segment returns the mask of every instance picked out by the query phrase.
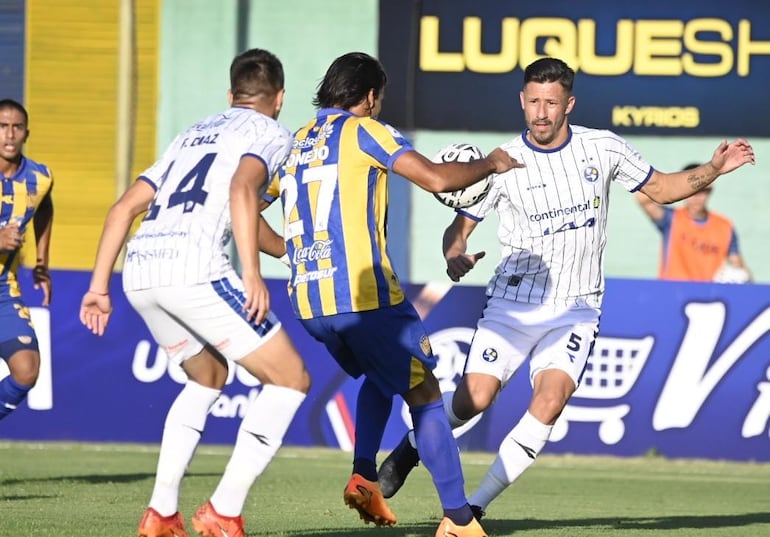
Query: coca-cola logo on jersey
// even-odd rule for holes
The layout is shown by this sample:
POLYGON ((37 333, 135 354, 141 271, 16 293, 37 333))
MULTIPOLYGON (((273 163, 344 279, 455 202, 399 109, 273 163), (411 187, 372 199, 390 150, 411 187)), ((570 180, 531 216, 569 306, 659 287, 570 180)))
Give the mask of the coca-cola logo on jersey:
POLYGON ((321 241, 316 241, 312 244, 306 247, 295 249, 293 257, 293 263, 296 264, 304 263, 309 261, 313 262, 325 259, 329 259, 331 256, 331 246, 334 240, 325 240, 321 241))

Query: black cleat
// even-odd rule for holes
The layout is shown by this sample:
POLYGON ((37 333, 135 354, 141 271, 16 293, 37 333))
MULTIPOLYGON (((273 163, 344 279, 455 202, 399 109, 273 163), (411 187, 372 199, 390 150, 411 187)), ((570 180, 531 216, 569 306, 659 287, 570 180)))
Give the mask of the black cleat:
POLYGON ((480 520, 486 515, 485 511, 482 507, 475 505, 470 505, 471 510, 475 519, 480 522, 480 520))
POLYGON ((408 475, 414 467, 416 467, 420 459, 417 449, 411 446, 407 434, 391 453, 388 456, 381 465, 378 472, 378 482, 384 498, 390 498, 396 494, 398 490, 402 487, 408 475))

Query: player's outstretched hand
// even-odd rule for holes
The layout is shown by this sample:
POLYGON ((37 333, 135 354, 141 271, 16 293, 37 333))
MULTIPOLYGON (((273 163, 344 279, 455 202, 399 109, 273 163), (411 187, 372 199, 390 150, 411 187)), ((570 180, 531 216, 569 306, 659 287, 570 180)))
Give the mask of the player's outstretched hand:
POLYGON ((87 327, 93 334, 101 336, 105 331, 111 314, 113 310, 109 294, 103 294, 89 291, 84 294, 81 304, 80 315, 80 322, 87 327))
POLYGON ((495 167, 494 173, 503 173, 514 168, 524 168, 525 164, 519 162, 499 146, 488 154, 486 158, 492 162, 495 167))
POLYGON ((748 141, 742 138, 738 139, 728 144, 727 140, 723 140, 717 148, 712 156, 711 163, 719 174, 723 174, 728 173, 741 166, 747 163, 755 164, 755 156, 753 148, 748 141))
POLYGON ((478 260, 482 259, 485 255, 485 251, 481 251, 474 254, 461 254, 447 259, 447 273, 451 280, 457 282, 474 267, 478 260))
POLYGON ((247 321, 253 321, 257 324, 261 324, 266 317, 270 307, 270 299, 268 290, 264 281, 259 275, 249 276, 244 275, 243 280, 245 290, 246 298, 243 309, 247 314, 247 321))

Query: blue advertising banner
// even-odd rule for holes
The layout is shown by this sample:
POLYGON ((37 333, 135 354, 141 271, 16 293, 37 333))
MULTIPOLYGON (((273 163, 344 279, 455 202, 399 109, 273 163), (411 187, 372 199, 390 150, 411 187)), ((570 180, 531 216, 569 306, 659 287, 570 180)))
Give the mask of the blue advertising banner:
MULTIPOLYGON (((628 456, 656 452, 667 457, 770 461, 770 286, 609 279, 599 335, 582 384, 558 422, 546 450, 552 453, 602 454, 628 456)), ((179 391, 185 375, 169 363, 119 290, 119 274, 113 283, 115 312, 105 337, 92 336, 76 318, 82 292, 88 287, 88 273, 56 270, 54 303, 50 310, 33 307, 32 312, 41 343, 43 365, 39 382, 25 404, 0 424, 0 439, 136 442, 158 443, 168 407, 179 391)), ((344 375, 321 345, 308 336, 292 315, 282 280, 269 280, 272 304, 304 357, 313 378, 313 388, 289 430, 285 444, 300 446, 327 446, 350 450, 354 440, 355 399, 360 382, 344 375)), ((444 390, 452 390, 458 382, 476 321, 485 303, 484 288, 432 284, 406 286, 407 294, 422 315, 439 361, 436 371, 444 390)), ((458 441, 463 449, 493 452, 527 407, 531 394, 526 364, 505 388, 495 405, 464 428, 458 441)), ((204 435, 205 443, 226 444, 233 442, 246 405, 259 394, 259 382, 235 367, 225 390, 211 412, 204 435)), ((409 427, 409 413, 400 401, 394 408, 382 448, 392 449, 409 427)), ((24 277, 24 292, 31 307, 41 298, 24 277)))
POLYGON ((756 114, 757 107, 764 99, 770 76, 770 10, 765 2, 735 0, 727 4, 718 0, 628 3, 615 1, 528 3, 506 1, 470 2, 459 0, 391 0, 380 2, 378 53, 389 75, 387 102, 381 118, 399 128, 408 129, 518 132, 523 126, 518 94, 522 86, 524 67, 542 56, 559 57, 577 71, 574 93, 578 100, 571 117, 573 123, 595 128, 607 128, 622 134, 660 134, 738 136, 770 136, 763 114, 756 114))

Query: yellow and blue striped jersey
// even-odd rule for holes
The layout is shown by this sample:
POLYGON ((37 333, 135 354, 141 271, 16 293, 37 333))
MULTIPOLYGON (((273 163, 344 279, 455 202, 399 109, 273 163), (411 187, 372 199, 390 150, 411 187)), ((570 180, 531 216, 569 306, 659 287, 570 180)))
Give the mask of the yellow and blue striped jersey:
POLYGON ((340 109, 323 109, 304 127, 295 133, 291 153, 266 194, 266 200, 276 196, 276 181, 280 181, 280 195, 284 213, 284 237, 291 262, 292 274, 288 286, 295 314, 304 319, 341 313, 371 310, 400 303, 404 296, 386 248, 387 206, 388 202, 387 173, 398 155, 413 149, 411 145, 395 128, 370 117, 360 117, 340 109))
MULTIPOLYGON (((22 156, 22 162, 17 172, 12 177, 5 177, 0 174, 2 182, 2 196, 0 204, 0 227, 15 223, 23 234, 41 202, 50 191, 53 184, 53 177, 49 169, 44 165, 22 156)), ((20 293, 16 274, 20 259, 20 249, 14 250, 0 250, 0 298, 9 296, 18 297, 20 293)))

